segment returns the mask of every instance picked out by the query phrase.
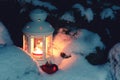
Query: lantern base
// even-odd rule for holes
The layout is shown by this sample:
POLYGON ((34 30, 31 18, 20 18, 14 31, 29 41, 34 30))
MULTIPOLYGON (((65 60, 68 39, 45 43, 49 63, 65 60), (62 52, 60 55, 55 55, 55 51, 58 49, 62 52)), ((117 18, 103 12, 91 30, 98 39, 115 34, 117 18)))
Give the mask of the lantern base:
POLYGON ((43 54, 38 54, 32 53, 33 58, 37 60, 43 60, 43 54))

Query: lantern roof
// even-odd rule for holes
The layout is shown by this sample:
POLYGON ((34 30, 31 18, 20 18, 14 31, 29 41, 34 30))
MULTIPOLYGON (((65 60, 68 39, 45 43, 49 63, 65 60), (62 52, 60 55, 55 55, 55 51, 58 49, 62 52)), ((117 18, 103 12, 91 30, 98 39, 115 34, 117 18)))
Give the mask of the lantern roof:
POLYGON ((45 11, 40 9, 36 9, 32 11, 31 10, 29 17, 30 15, 30 19, 33 21, 45 21, 45 20, 47 17, 48 13, 45 11))
POLYGON ((23 29, 23 33, 30 35, 37 36, 41 36, 48 35, 53 33, 54 29, 51 25, 52 24, 50 24, 44 20, 46 19, 48 14, 43 10, 39 9, 34 9, 36 10, 31 11, 30 15, 29 15, 32 21, 28 23, 27 24, 23 29))
POLYGON ((41 22, 29 22, 23 29, 23 33, 30 35, 37 36, 42 36, 47 35, 45 36, 52 34, 54 32, 54 28, 51 26, 52 25, 47 22, 43 21, 41 22))

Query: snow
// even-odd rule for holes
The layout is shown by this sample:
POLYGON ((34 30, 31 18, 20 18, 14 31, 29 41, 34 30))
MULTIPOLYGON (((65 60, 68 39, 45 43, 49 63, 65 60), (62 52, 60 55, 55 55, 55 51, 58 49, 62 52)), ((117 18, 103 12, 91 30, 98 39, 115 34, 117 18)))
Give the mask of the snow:
POLYGON ((73 12, 67 12, 63 14, 60 19, 63 20, 65 20, 71 22, 75 22, 75 19, 72 13, 73 12))
POLYGON ((35 62, 26 54, 19 48, 15 46, 5 46, 1 48, 0 49, 0 80, 40 80, 40 74, 35 62))
POLYGON ((111 66, 111 70, 113 78, 113 80, 120 80, 120 75, 119 77, 120 73, 120 43, 118 43, 114 46, 113 47, 110 51, 109 54, 109 58, 111 66))
POLYGON ((92 4, 92 0, 86 0, 87 4, 92 4))
POLYGON ((94 14, 91 8, 87 8, 85 12, 85 16, 88 22, 91 22, 93 20, 94 16, 94 14))
MULTIPOLYGON (((73 58, 68 59, 64 59, 60 65, 60 66, 62 65, 66 66, 67 65, 72 64, 69 68, 65 69, 67 68, 62 67, 59 71, 52 75, 48 75, 44 73, 41 74, 43 79, 44 80, 60 80, 58 79, 67 80, 80 80, 78 79, 85 80, 106 80, 106 78, 107 78, 109 74, 107 70, 106 69, 99 66, 93 66, 88 63, 85 59, 85 58, 79 55, 77 55, 73 54, 72 57, 73 58), (72 59, 73 61, 75 57, 75 62, 73 63, 71 63, 72 59), (68 62, 67 63, 67 64, 64 63, 68 62)), ((108 80, 110 80, 109 78, 108 80)))
POLYGON ((112 7, 113 10, 120 10, 120 6, 114 5, 112 7))
POLYGON ((33 0, 32 3, 34 6, 41 6, 49 9, 50 10, 56 10, 57 8, 53 5, 47 2, 45 2, 38 0, 33 0))
POLYGON ((91 22, 93 20, 94 16, 94 14, 91 8, 86 8, 86 9, 80 4, 77 4, 73 5, 73 7, 74 8, 78 9, 81 13, 80 14, 81 16, 85 16, 88 22, 91 22))
POLYGON ((107 8, 103 10, 100 15, 101 17, 101 19, 109 18, 112 19, 115 17, 113 10, 111 8, 107 8))
POLYGON ((39 70, 36 65, 36 63, 29 57, 31 56, 29 56, 23 52, 24 51, 19 48, 11 44, 13 43, 7 30, 3 24, 2 23, 1 21, 0 26, 0 45, 4 45, 5 46, 1 46, 0 49, 0 80, 35 80, 33 79, 38 80, 40 80, 40 77, 39 70))
POLYGON ((74 8, 78 9, 81 13, 81 16, 84 16, 85 9, 84 8, 82 5, 77 3, 78 4, 73 5, 73 9, 74 8))
MULTIPOLYGON (((0 55, 0 64, 1 64, 0 68, 0 73, 3 73, 1 74, 0 75, 0 80, 31 80, 60 80, 58 79, 62 78, 62 80, 80 80, 78 79, 87 80, 106 80, 107 77, 108 79, 109 74, 107 69, 105 68, 108 67, 104 65, 104 67, 100 66, 94 66, 88 63, 83 56, 76 54, 72 54, 72 57, 67 59, 63 59, 60 65, 59 66, 59 71, 51 75, 49 75, 41 71, 39 75, 39 73, 37 67, 36 67, 34 62, 30 59, 30 57, 26 55, 23 51, 15 46, 7 46, 2 49, 0 49, 0 53, 3 53, 1 54, 0 55)), ((110 80, 109 78, 108 80, 110 80)))
MULTIPOLYGON (((81 54, 85 56, 92 52, 95 52, 95 48, 98 47, 102 48, 101 49, 105 47, 103 43, 102 44, 100 36, 96 33, 94 33, 88 30, 84 29, 78 29, 77 32, 78 33, 74 36, 67 35, 63 33, 58 33, 55 37, 54 42, 54 46, 57 46, 57 48, 57 50, 56 50, 59 54, 60 52, 71 53, 77 53, 81 54), (57 45, 59 44, 59 46, 58 46, 57 45), (60 44, 58 43, 62 43, 60 44)), ((73 34, 71 31, 71 35, 73 34)))
POLYGON ((39 0, 18 0, 18 1, 23 8, 21 8, 20 13, 22 13, 26 11, 27 9, 27 7, 23 7, 23 4, 24 6, 26 2, 27 3, 34 5, 32 6, 38 6, 46 8, 51 11, 53 10, 57 10, 57 7, 48 2, 46 2, 39 0))
POLYGON ((10 37, 9 33, 2 22, 0 22, 0 46, 5 45, 12 45, 13 43, 10 37))
POLYGON ((43 2, 38 0, 34 0, 33 2, 32 0, 32 4, 35 6, 42 6, 49 9, 50 10, 56 10, 57 8, 51 4, 47 2, 43 2))
MULTIPOLYGON (((111 77, 109 69, 109 63, 104 65, 94 66, 89 63, 88 62, 83 54, 79 54, 75 53, 80 51, 79 49, 80 49, 89 53, 90 48, 92 51, 94 51, 93 49, 97 46, 104 47, 101 41, 100 42, 100 38, 97 34, 84 29, 80 29, 82 30, 78 30, 77 34, 73 36, 71 32, 71 35, 66 34, 60 30, 56 36, 55 35, 54 44, 57 46, 53 46, 54 63, 55 63, 58 65, 59 69, 56 73, 49 75, 45 73, 39 68, 37 63, 35 62, 37 61, 33 61, 31 57, 28 55, 21 49, 13 45, 6 45, 2 47, 0 47, 0 80, 60 80, 58 79, 67 80, 80 80, 78 79, 85 80, 111 80, 111 77), (71 55, 71 57, 63 59, 59 54, 60 52, 65 51, 62 49, 66 49, 67 52, 64 52, 68 55, 71 55), (69 52, 69 46, 72 47, 75 43, 75 47, 73 47, 72 52, 69 52), (56 53, 55 51, 56 48, 56 53), (93 47, 91 48, 89 47, 93 47), (77 47, 78 49, 76 49, 77 47), (75 51, 77 52, 74 52, 75 51)), ((8 35, 3 35, 8 37, 10 36, 8 35)), ((5 28, 4 30, 6 31, 5 28)), ((6 42, 5 40, 4 42, 6 42)))

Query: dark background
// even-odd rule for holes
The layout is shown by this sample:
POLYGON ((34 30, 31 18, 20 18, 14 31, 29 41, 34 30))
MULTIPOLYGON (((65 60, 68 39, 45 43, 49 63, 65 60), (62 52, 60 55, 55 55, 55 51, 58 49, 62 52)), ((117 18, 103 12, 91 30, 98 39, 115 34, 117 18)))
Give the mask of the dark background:
POLYGON ((22 41, 21 43, 22 39, 22 33, 21 32, 24 21, 22 18, 22 15, 19 14, 20 7, 17 2, 16 0, 0 0, 0 21, 3 22, 4 26, 5 25, 9 32, 11 37, 14 42, 14 44, 18 46, 22 46, 22 41))
MULTIPOLYGON (((22 29, 24 26, 29 20, 28 15, 30 10, 28 10, 28 12, 20 14, 20 11, 21 7, 17 1, 18 0, 0 0, 0 21, 4 23, 4 24, 7 28, 9 32, 11 37, 14 42, 15 45, 18 46, 22 47, 22 38, 23 32, 22 34, 22 29)), ((87 23, 86 21, 82 20, 84 18, 80 18, 79 17, 78 22, 81 22, 80 26, 78 26, 78 27, 87 29, 97 33, 101 36, 103 41, 106 45, 107 47, 111 48, 112 46, 120 41, 120 35, 119 37, 120 29, 120 18, 119 20, 120 16, 120 12, 118 11, 117 15, 116 13, 116 18, 112 20, 107 20, 109 19, 103 20, 102 20, 97 16, 96 15, 94 21, 90 22, 92 23, 87 23), (109 37, 105 30, 107 27, 110 30, 112 38, 109 37)), ((93 0, 93 4, 91 5, 87 4, 86 1, 87 0, 44 0, 42 1, 47 1, 51 3, 57 7, 59 11, 57 11, 62 13, 67 10, 70 10, 73 4, 77 3, 81 3, 84 7, 89 7, 93 9, 93 11, 95 11, 97 13, 101 12, 101 7, 103 4, 104 3, 109 3, 113 4, 120 5, 120 1, 118 0, 100 0, 100 2, 98 3, 99 0, 95 0, 95 1, 93 0)), ((55 26, 52 26, 57 29, 55 24, 54 24, 56 20, 54 19, 53 18, 51 23, 50 21, 50 23, 55 26)), ((28 5, 28 7, 33 7, 30 5, 28 5)), ((77 16, 77 13, 76 14, 77 16)), ((76 18, 77 20, 77 17, 76 18)), ((57 25, 57 22, 56 23, 57 25)))

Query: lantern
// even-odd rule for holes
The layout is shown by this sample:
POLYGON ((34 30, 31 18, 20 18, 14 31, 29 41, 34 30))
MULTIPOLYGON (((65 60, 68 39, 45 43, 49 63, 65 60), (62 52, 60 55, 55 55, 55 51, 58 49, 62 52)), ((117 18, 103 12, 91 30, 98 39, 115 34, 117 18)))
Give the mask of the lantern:
POLYGON ((26 25, 23 29, 23 49, 29 53, 30 53, 30 54, 34 59, 43 61, 47 61, 47 59, 49 59, 52 55, 52 36, 54 35, 52 35, 54 31, 53 27, 47 22, 45 20, 47 16, 47 13, 44 11, 39 9, 35 9, 37 10, 33 10, 30 14, 30 17, 32 21, 26 24, 26 25))

